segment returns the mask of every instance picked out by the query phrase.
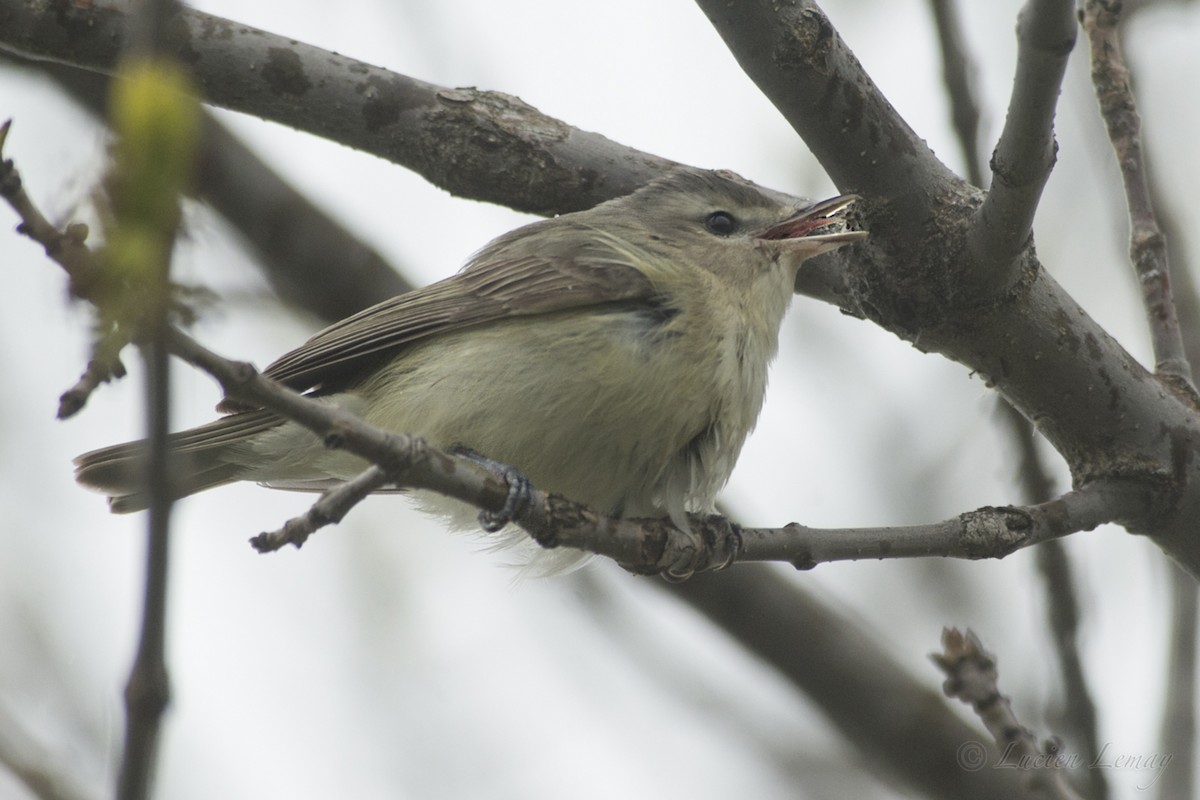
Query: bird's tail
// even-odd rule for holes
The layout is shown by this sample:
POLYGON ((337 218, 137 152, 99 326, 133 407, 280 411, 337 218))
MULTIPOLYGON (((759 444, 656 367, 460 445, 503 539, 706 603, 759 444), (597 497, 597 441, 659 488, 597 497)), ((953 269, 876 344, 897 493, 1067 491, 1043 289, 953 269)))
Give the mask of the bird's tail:
MULTIPOLYGON (((282 424, 283 420, 267 411, 248 411, 227 416, 206 425, 171 435, 168 441, 173 494, 176 499, 240 479, 248 468, 234 457, 238 449, 256 435, 282 424)), ((111 446, 83 454, 74 459, 77 483, 108 493, 110 509, 115 513, 127 513, 148 508, 149 495, 146 489, 146 467, 147 445, 145 439, 111 446)))

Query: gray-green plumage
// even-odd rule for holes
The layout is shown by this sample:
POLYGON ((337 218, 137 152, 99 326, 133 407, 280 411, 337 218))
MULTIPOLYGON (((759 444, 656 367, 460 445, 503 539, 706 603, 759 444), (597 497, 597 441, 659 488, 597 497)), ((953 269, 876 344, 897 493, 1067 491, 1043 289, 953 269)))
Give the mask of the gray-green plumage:
MULTIPOLYGON (((669 514, 681 525, 686 510, 709 510, 761 408, 767 373, 798 266, 805 258, 865 236, 846 229, 841 214, 853 198, 835 198, 799 212, 789 202, 729 174, 685 169, 590 210, 538 222, 508 233, 485 247, 455 276, 380 304, 325 329, 263 371, 287 386, 345 407, 379 427, 421 434, 438 446, 461 445, 519 469, 540 488, 565 494, 607 513, 633 515, 669 514)), ((266 411, 225 404, 231 415, 172 437, 179 496, 238 480, 250 480, 280 488, 318 490, 356 474, 366 465, 356 456, 328 449, 309 432, 266 411)), ((110 493, 113 511, 133 511, 145 506, 138 463, 143 444, 135 442, 88 453, 76 459, 78 481, 110 493)))

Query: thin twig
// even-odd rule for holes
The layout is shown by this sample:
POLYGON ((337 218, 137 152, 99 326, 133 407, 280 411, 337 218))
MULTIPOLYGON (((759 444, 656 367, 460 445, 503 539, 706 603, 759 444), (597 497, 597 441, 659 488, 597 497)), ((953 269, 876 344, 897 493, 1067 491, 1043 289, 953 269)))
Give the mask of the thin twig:
POLYGON ((1142 149, 1140 131, 1141 124, 1117 34, 1121 3, 1115 0, 1086 0, 1081 19, 1090 42, 1092 61, 1092 78, 1100 108, 1123 180, 1131 224, 1130 257, 1141 288, 1158 374, 1191 385, 1191 370, 1185 355, 1171 288, 1169 263, 1165 239, 1155 217, 1142 149))
POLYGON ((1073 48, 1077 29, 1072 0, 1029 0, 1021 10, 1018 20, 1018 61, 1005 124, 991 160, 992 182, 967 236, 967 246, 973 259, 985 267, 976 274, 992 289, 1008 287, 1021 271, 1019 257, 1029 244, 1034 216, 1043 191, 1056 159, 1057 146, 1053 132, 1054 114, 1068 57, 1073 48))
MULTIPOLYGON (((1121 3, 1086 0, 1080 19, 1089 39, 1092 59, 1091 75, 1100 108, 1122 177, 1130 222, 1130 259, 1140 286, 1158 374, 1194 392, 1192 372, 1173 296, 1167 239, 1158 223, 1141 137, 1141 122, 1131 84, 1131 76, 1123 58, 1119 29, 1121 3)), ((1172 619, 1167 681, 1169 692, 1164 709, 1161 734, 1164 747, 1181 756, 1159 789, 1163 798, 1193 796, 1195 791, 1195 761, 1196 645, 1200 598, 1196 584, 1169 563, 1172 619)), ((1195 296, 1184 299, 1195 304, 1195 296)))
MULTIPOLYGON (((87 225, 80 223, 69 224, 61 231, 43 215, 25 190, 19 174, 10 160, 1 160, 0 165, 0 194, 13 208, 22 220, 17 229, 19 233, 42 245, 47 255, 64 269, 69 279, 69 291, 74 298, 101 303, 99 273, 95 259, 85 242, 89 232, 87 225)), ((79 411, 99 385, 113 378, 124 377, 124 368, 119 359, 120 352, 128 341, 127 332, 110 327, 93 342, 91 359, 80 379, 60 397, 59 418, 68 418, 79 411)), ((12 125, 12 120, 6 120, 0 127, 0 158, 12 125)))
POLYGON ((763 560, 786 561, 800 568, 831 561, 932 556, 974 559, 1003 557, 1014 551, 1075 532, 1092 529, 1110 519, 1113 501, 1126 490, 1115 484, 1089 484, 1045 503, 1029 506, 984 507, 942 522, 924 525, 854 529, 816 529, 793 524, 784 529, 742 529, 739 533, 742 540, 736 560, 763 560), (792 537, 782 537, 780 531, 793 531, 792 537))
POLYGON ((91 395, 101 384, 124 377, 126 373, 125 368, 120 359, 120 353, 129 342, 128 333, 124 328, 112 327, 94 340, 92 347, 92 356, 79 380, 70 388, 60 396, 59 407, 57 415, 59 419, 67 419, 80 411, 86 404, 91 395))
POLYGON ((980 118, 980 107, 973 88, 973 79, 975 68, 967 48, 958 9, 958 0, 930 0, 930 7, 933 14, 941 51, 943 79, 951 105, 953 125, 963 154, 968 180, 975 186, 983 188, 983 172, 978 145, 980 118))
POLYGON ((311 534, 323 527, 339 523, 352 508, 372 493, 388 484, 391 479, 388 473, 376 465, 372 465, 355 478, 323 493, 304 515, 288 520, 283 527, 274 531, 261 533, 251 539, 251 545, 260 553, 272 552, 290 544, 297 548, 301 547, 311 534))
MULTIPOLYGON (((47 256, 63 267, 69 278, 69 290, 73 296, 82 299, 95 299, 96 270, 94 258, 84 243, 88 235, 88 226, 80 223, 68 225, 61 231, 43 215, 25 190, 19 174, 10 160, 3 160, 0 164, 0 193, 16 212, 21 220, 17 231, 43 246, 47 256)), ((0 156, 4 151, 4 146, 12 127, 12 120, 6 120, 0 127, 0 156)))
POLYGON ((947 676, 943 686, 945 694, 970 704, 1003 752, 1005 763, 1024 769, 1031 794, 1051 800, 1083 800, 1066 781, 1061 767, 1065 761, 1060 743, 1052 738, 1040 747, 1032 732, 1021 724, 1014 714, 1009 699, 1000 693, 995 657, 984 649, 978 637, 970 631, 965 634, 949 627, 943 631, 941 653, 932 654, 931 659, 947 676))

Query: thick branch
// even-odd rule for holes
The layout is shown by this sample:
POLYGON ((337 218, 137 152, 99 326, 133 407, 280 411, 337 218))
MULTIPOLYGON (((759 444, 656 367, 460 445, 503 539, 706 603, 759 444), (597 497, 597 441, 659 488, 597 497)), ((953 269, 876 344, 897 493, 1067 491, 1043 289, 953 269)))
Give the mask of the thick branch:
MULTIPOLYGON (((1194 521, 1200 513, 1200 460, 1190 456, 1200 448, 1200 421, 1192 392, 1155 380, 1045 273, 1029 248, 1022 253, 1014 282, 998 287, 991 264, 967 246, 980 201, 977 192, 951 175, 897 116, 866 77, 814 1, 786 4, 755 0, 731 6, 717 0, 698 0, 745 70, 801 134, 839 185, 865 194, 871 241, 859 250, 846 276, 852 310, 928 351, 939 352, 972 368, 1022 411, 1068 461, 1077 487, 1102 477, 1137 477, 1147 489, 1162 489, 1157 516, 1126 520, 1127 526, 1150 535, 1194 574, 1200 574, 1200 537, 1195 536, 1194 521)), ((1032 102, 1040 109, 1047 137, 1055 80, 1029 81, 1032 102)), ((1060 62, 1064 39, 1050 36, 1050 50, 1041 57, 1060 62)), ((1037 1, 1028 13, 1052 11, 1061 22, 1062 8, 1037 1)))
MULTIPOLYGON (((194 73, 208 102, 296 127, 406 166, 453 193, 544 215, 589 208, 606 199, 626 194, 673 165, 672 161, 625 147, 595 133, 581 131, 545 115, 511 95, 468 88, 450 89, 403 76, 312 46, 197 11, 187 10, 172 25, 169 45, 194 73)), ((111 71, 128 29, 128 15, 113 7, 56 0, 0 0, 0 47, 28 57, 60 61, 103 72, 111 71)))
POLYGON ((412 288, 411 284, 375 250, 277 174, 211 114, 204 117, 197 175, 197 193, 245 237, 261 261, 268 281, 284 300, 305 308, 331 323, 412 288))
POLYGON ((765 0, 746 0, 733 4, 720 0, 696 0, 744 70, 804 140, 840 188, 896 200, 908 194, 934 192, 956 180, 896 112, 864 71, 817 4, 808 0, 786 4, 765 0))

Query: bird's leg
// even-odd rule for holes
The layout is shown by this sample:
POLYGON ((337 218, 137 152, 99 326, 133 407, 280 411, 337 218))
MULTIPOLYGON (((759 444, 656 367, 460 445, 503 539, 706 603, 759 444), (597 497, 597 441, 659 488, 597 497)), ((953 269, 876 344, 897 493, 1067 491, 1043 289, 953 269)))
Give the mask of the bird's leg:
POLYGON ((499 531, 514 520, 516 516, 523 512, 531 500, 531 485, 529 480, 513 466, 495 460, 464 446, 453 446, 449 452, 468 458, 486 469, 493 475, 507 484, 508 493, 504 506, 497 512, 484 510, 479 513, 478 520, 482 528, 489 533, 499 531))

